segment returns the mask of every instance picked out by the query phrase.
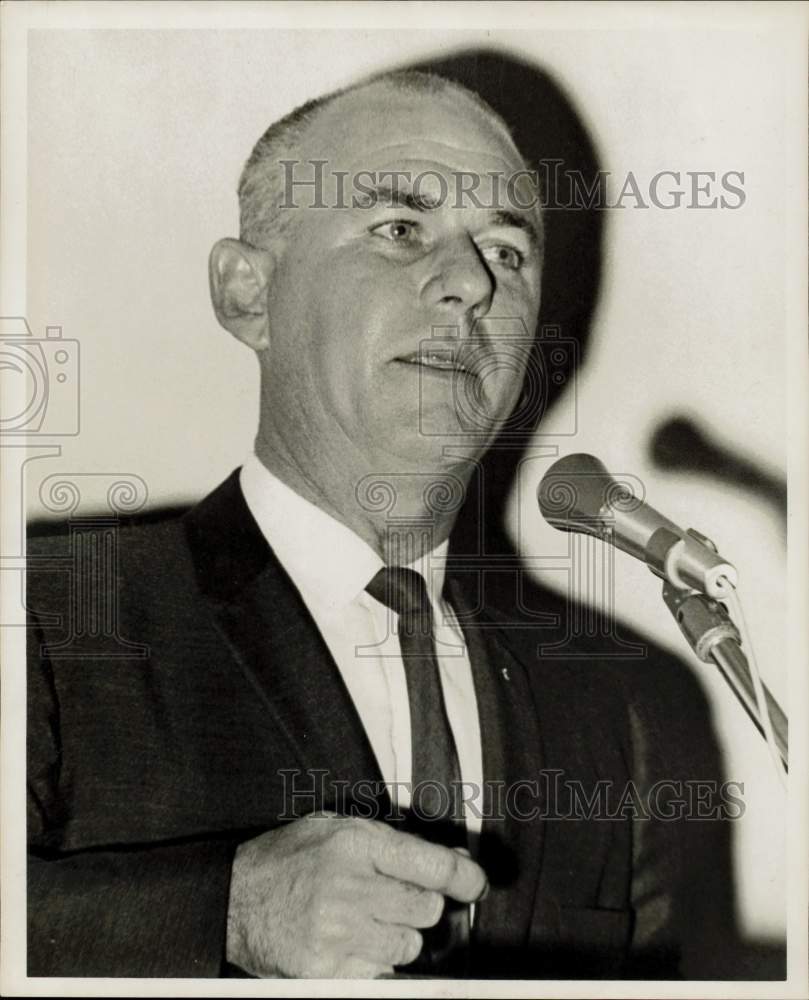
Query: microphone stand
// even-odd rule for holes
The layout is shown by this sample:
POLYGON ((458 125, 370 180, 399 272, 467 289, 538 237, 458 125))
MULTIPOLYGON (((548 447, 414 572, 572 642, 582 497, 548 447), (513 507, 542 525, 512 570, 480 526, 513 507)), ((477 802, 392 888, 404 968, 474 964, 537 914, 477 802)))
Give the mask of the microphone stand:
MULTIPOLYGON (((747 659, 741 648, 741 637, 723 604, 695 590, 677 588, 666 580, 663 585, 663 598, 689 644, 701 661, 716 664, 760 733, 764 736, 764 728, 759 716, 757 700, 747 659)), ((788 769, 788 720, 781 708, 766 686, 762 684, 777 749, 786 770, 788 769)))

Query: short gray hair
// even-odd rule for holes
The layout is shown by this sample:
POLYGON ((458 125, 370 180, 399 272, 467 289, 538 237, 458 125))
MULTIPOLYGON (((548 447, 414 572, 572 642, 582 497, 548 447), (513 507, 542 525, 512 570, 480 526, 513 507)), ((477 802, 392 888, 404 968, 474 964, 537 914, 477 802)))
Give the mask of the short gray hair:
POLYGON ((270 126, 257 142, 243 169, 238 186, 240 217, 240 239, 254 246, 264 248, 283 239, 290 226, 294 214, 279 209, 285 197, 284 184, 285 178, 280 166, 282 160, 298 161, 301 157, 300 147, 307 130, 322 113, 339 98, 349 93, 376 86, 385 86, 400 92, 435 96, 451 93, 464 97, 491 119, 513 143, 511 131, 501 116, 476 93, 457 82, 435 74, 412 70, 402 70, 383 73, 304 103, 270 126))

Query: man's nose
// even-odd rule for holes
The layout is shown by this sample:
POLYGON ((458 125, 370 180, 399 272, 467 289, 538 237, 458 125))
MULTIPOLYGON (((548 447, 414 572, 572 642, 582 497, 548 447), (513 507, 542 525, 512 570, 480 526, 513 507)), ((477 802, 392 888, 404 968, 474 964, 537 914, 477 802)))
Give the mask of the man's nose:
POLYGON ((435 259, 435 270, 425 290, 431 304, 438 307, 449 316, 471 315, 473 319, 486 315, 490 309, 495 289, 493 278, 473 241, 468 237, 464 236, 443 247, 435 259))

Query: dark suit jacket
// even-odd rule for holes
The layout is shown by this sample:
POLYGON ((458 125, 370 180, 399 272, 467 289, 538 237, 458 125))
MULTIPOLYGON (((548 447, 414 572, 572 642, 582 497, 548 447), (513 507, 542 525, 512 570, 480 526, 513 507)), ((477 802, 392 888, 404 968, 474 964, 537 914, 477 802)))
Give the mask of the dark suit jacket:
MULTIPOLYGON (((236 844, 297 814, 338 805, 334 789, 366 787, 358 807, 384 817, 386 799, 369 794, 367 783, 382 780, 364 730, 332 659, 301 598, 267 545, 245 503, 235 474, 184 518, 122 530, 76 523, 72 535, 29 546, 29 974, 71 976, 222 976, 230 869, 236 844), (290 800, 291 772, 297 772, 297 790, 313 793, 290 800)), ((654 742, 666 723, 636 699, 613 659, 579 641, 579 658, 539 648, 554 644, 564 623, 549 596, 547 616, 527 623, 481 605, 480 572, 451 573, 447 581, 470 646, 481 717, 484 765, 495 816, 484 821, 480 856, 493 885, 476 918, 473 976, 533 977, 673 974, 680 931, 676 909, 684 862, 675 824, 633 820, 631 806, 615 817, 571 818, 573 782, 588 796, 609 783, 613 806, 631 778, 641 790, 662 772, 654 742), (497 781, 508 791, 497 809, 497 781)))

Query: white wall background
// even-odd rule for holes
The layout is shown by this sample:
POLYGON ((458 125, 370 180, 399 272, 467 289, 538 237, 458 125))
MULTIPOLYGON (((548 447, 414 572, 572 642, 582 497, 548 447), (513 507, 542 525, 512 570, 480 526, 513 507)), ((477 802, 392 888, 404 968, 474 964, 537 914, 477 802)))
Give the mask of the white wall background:
MULTIPOLYGON (((237 233, 235 185, 243 160, 265 126, 300 102, 370 71, 475 45, 492 45, 534 61, 562 82, 589 126, 606 169, 647 178, 660 170, 744 170, 746 203, 740 211, 624 210, 608 217, 604 278, 588 366, 579 375, 579 434, 556 442, 562 451, 590 451, 615 470, 641 476, 651 501, 675 520, 710 534, 739 566, 744 600, 766 681, 787 710, 783 536, 775 514, 750 495, 703 480, 656 472, 647 461, 646 442, 655 423, 677 410, 704 420, 718 438, 778 475, 785 472, 786 245, 788 140, 782 34, 738 27, 731 29, 649 30, 393 31, 51 31, 29 35, 29 139, 28 318, 36 336, 52 323, 82 344, 82 433, 63 442, 63 457, 31 465, 29 510, 42 513, 35 486, 50 472, 132 472, 145 479, 154 504, 199 498, 239 464, 250 447, 257 414, 257 374, 254 358, 218 328, 208 304, 206 257, 216 238, 237 233)), ((747 813, 734 829, 744 925, 753 935, 777 935, 785 924, 784 801, 764 746, 723 682, 708 667, 695 666, 709 690, 730 778, 744 782, 747 813)), ((659 584, 639 565, 619 555, 616 603, 620 615, 683 655, 686 649, 659 598, 659 584)), ((564 552, 566 539, 544 526, 534 509, 533 491, 545 466, 538 464, 524 475, 509 516, 526 555, 564 552)), ((553 412, 542 430, 553 431, 553 412)))

